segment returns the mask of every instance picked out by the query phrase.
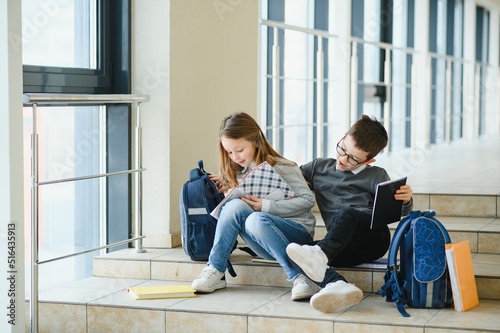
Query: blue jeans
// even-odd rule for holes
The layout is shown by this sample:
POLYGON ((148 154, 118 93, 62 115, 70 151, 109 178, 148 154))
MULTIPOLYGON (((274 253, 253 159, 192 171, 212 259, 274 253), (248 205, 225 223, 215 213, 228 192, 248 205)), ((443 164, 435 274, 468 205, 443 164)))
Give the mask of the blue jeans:
POLYGON ((303 226, 291 220, 286 219, 264 212, 256 212, 247 204, 239 199, 234 199, 225 204, 221 212, 218 221, 214 240, 214 244, 209 257, 208 264, 214 267, 221 272, 225 272, 228 264, 229 257, 236 243, 239 234, 247 245, 259 256, 266 259, 275 259, 284 269, 287 276, 288 280, 292 280, 300 273, 291 265, 286 252, 286 246, 292 242, 300 244, 310 243, 313 240, 303 226))

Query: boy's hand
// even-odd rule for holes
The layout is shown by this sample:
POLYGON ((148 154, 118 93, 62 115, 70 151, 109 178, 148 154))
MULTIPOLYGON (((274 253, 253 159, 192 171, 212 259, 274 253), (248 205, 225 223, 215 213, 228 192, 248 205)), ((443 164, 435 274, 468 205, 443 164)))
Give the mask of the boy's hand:
POLYGON ((396 191, 395 198, 396 200, 400 200, 404 202, 402 203, 405 204, 409 203, 412 197, 412 190, 410 186, 408 185, 403 185, 396 191))

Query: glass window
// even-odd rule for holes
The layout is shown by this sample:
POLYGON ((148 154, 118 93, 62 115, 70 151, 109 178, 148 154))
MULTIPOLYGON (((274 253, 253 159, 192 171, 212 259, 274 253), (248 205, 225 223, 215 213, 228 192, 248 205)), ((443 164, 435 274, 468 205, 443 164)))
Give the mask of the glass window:
MULTIPOLYGON (((264 34, 267 52, 263 70, 267 75, 263 83, 268 101, 260 103, 266 111, 268 137, 280 140, 275 146, 286 156, 301 164, 319 156, 335 156, 335 145, 341 133, 335 133, 341 126, 337 113, 350 110, 340 110, 335 104, 334 92, 337 64, 331 55, 334 47, 342 47, 348 38, 320 37, 315 33, 301 30, 301 28, 314 29, 321 32, 328 31, 332 13, 331 2, 318 0, 301 2, 287 1, 264 1, 266 19, 284 23, 294 28, 268 28, 264 34), (272 78, 272 68, 276 62, 280 71, 276 78, 272 78), (278 35, 279 54, 274 54, 274 37, 278 35), (271 123, 278 114, 279 124, 271 123), (323 68, 323 73, 319 73, 319 68, 323 68), (318 54, 320 46, 322 52, 318 54)), ((411 67, 413 60, 410 52, 388 50, 380 43, 391 44, 400 48, 413 47, 414 2, 404 0, 392 1, 378 0, 370 1, 352 0, 351 35, 361 39, 351 44, 355 49, 357 57, 356 69, 357 77, 352 79, 358 87, 350 94, 355 94, 356 116, 367 114, 385 122, 385 106, 391 105, 388 123, 390 127, 391 148, 396 149, 410 146, 411 110, 411 67), (386 78, 386 62, 390 64, 391 76, 386 78)))
POLYGON ((431 51, 431 134, 430 143, 442 143, 462 137, 463 109, 463 93, 462 89, 463 75, 463 0, 432 0, 430 4, 429 50, 431 51))
MULTIPOLYGON (((38 157, 39 183, 48 182, 69 178, 86 176, 104 172, 105 166, 103 151, 105 136, 102 131, 103 111, 100 107, 37 107, 38 157)), ((101 179, 69 182, 40 185, 38 195, 38 224, 39 260, 43 261, 100 246, 101 240, 104 235, 102 228, 102 211, 105 206, 102 198, 107 188, 101 179)), ((92 276, 92 257, 97 253, 90 253, 44 264, 39 265, 39 290, 50 288, 81 278, 92 276)), ((29 155, 31 147, 30 137, 32 130, 32 107, 26 107, 24 111, 24 145, 25 155, 29 155)), ((29 159, 25 159, 25 179, 29 179, 31 172, 29 159)), ((25 191, 28 195, 27 202, 29 202, 30 184, 25 182, 25 191)), ((26 217, 30 216, 30 205, 27 205, 26 217)), ((26 230, 29 239, 30 228, 28 223, 26 230)), ((28 250, 31 243, 27 242, 28 250)), ((25 253, 30 254, 29 250, 25 253)))
POLYGON ((97 42, 96 1, 89 0, 57 1, 22 0, 23 20, 22 24, 23 40, 23 64, 28 65, 65 67, 97 69, 97 42))
MULTIPOLYGON (((318 139, 317 135, 318 127, 317 123, 319 108, 318 103, 322 103, 324 124, 328 121, 328 100, 326 96, 322 102, 318 101, 318 72, 317 51, 321 40, 324 57, 323 83, 322 88, 324 97, 328 92, 328 38, 318 37, 299 30, 268 27, 263 33, 267 38, 262 38, 263 46, 268 51, 262 56, 267 58, 263 70, 267 75, 263 82, 263 91, 267 98, 267 103, 263 104, 267 120, 266 133, 270 140, 284 156, 300 164, 308 161, 317 156, 318 139), (273 63, 279 61, 279 73, 277 77, 272 77, 273 63), (279 54, 273 53, 274 39, 278 35, 279 54), (272 93, 279 85, 277 97, 272 93), (274 123, 277 114, 278 124, 274 123), (277 103, 273 103, 274 98, 278 99, 277 103), (277 105, 279 109, 273 109, 277 105), (278 142, 272 142, 276 138, 278 142), (278 33, 274 34, 276 28, 278 33)), ((328 24, 328 1, 313 1, 309 0, 301 2, 278 2, 270 1, 265 4, 267 9, 264 13, 268 19, 284 23, 293 26, 308 29, 320 29, 327 30, 328 24)), ((328 125, 324 125, 325 138, 328 133, 325 129, 328 125)))

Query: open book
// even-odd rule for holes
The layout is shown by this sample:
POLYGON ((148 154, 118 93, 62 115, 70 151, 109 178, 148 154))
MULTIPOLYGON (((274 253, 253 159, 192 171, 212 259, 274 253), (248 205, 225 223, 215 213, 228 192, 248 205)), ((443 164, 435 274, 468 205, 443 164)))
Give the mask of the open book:
POLYGON ((377 185, 373 207, 371 223, 371 229, 383 226, 400 220, 402 211, 402 201, 394 198, 395 193, 401 186, 406 184, 407 177, 397 179, 384 182, 377 185))
POLYGON ((251 195, 258 198, 262 198, 275 201, 289 199, 295 195, 294 191, 289 186, 283 179, 274 169, 274 168, 265 161, 248 172, 240 182, 238 186, 231 191, 219 204, 211 213, 212 216, 218 219, 220 211, 225 203, 236 198, 247 197, 251 195))

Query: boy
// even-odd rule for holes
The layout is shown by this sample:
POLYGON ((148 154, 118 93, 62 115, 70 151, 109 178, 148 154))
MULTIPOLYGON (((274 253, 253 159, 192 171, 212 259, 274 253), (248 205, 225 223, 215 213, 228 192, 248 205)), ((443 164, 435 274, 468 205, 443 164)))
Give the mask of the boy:
MULTIPOLYGON (((318 283, 322 290, 313 296, 310 301, 312 307, 317 310, 329 313, 344 307, 354 305, 361 301, 363 294, 361 290, 352 284, 347 283, 346 279, 331 267, 346 267, 376 260, 385 254, 390 244, 390 232, 388 227, 370 229, 371 216, 376 184, 389 180, 389 176, 383 168, 369 165, 375 161, 374 157, 387 146, 388 136, 383 124, 364 114, 349 130, 337 144, 337 159, 329 158, 317 158, 301 167, 302 173, 316 195, 316 200, 327 229, 327 235, 315 245, 300 245, 293 243, 289 244, 286 250, 289 257, 310 279, 318 283)), ((413 208, 412 191, 410 186, 404 185, 395 193, 395 199, 403 201, 402 215, 406 215, 413 208)))

